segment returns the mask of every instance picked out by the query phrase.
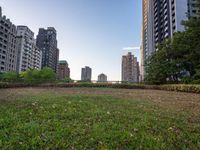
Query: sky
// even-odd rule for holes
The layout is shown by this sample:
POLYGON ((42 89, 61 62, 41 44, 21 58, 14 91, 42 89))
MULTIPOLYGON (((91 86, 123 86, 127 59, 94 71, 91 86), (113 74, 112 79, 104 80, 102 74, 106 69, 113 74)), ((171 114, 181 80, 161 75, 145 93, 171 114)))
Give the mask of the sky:
POLYGON ((128 53, 129 51, 138 57, 138 61, 140 61, 140 53, 139 49, 141 36, 142 12, 142 0, 0 0, 0 5, 2 8, 3 15, 10 19, 15 25, 27 25, 35 34, 35 38, 38 33, 39 28, 54 27, 57 31, 58 48, 60 49, 60 53, 59 60, 67 60, 67 61, 71 70, 71 78, 75 80, 80 80, 81 76, 81 68, 85 66, 90 66, 92 69, 92 79, 97 81, 97 77, 100 73, 104 73, 108 76, 108 80, 117 81, 121 80, 121 62, 122 56, 128 53))

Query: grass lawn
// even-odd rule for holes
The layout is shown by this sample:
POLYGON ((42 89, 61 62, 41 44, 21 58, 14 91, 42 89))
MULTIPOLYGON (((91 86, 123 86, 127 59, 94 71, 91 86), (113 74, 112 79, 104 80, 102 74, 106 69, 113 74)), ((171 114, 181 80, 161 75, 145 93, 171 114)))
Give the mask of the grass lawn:
POLYGON ((0 149, 71 149, 75 150, 92 149, 102 150, 109 149, 116 149, 120 150, 131 149, 189 149, 196 150, 200 149, 200 95, 196 94, 149 90, 137 90, 119 89, 73 88, 69 89, 61 88, 52 88, 48 89, 36 88, 19 88, 17 89, 0 89, 0 149))

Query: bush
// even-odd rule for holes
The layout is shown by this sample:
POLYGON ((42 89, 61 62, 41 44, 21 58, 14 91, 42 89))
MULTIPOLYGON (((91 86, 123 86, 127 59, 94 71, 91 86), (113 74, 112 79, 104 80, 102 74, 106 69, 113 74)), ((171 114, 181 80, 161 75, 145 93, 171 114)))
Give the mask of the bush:
POLYGON ((0 82, 0 88, 7 88, 8 87, 8 83, 4 82, 0 82))
POLYGON ((166 90, 170 91, 185 92, 196 93, 200 93, 200 85, 193 85, 189 84, 191 85, 187 84, 189 85, 183 84, 177 84, 173 85, 161 85, 157 87, 159 90, 166 90))
POLYGON ((4 80, 3 79, 3 73, 0 72, 0 81, 4 80))
POLYGON ((25 87, 29 86, 44 87, 57 87, 70 88, 74 87, 79 88, 110 88, 129 89, 148 89, 161 90, 172 91, 183 92, 196 93, 200 93, 200 85, 192 84, 176 84, 158 85, 152 85, 134 84, 121 84, 103 83, 87 83, 89 82, 81 83, 50 83, 44 82, 39 84, 21 83, 14 83, 0 82, 0 88, 6 88, 25 87))
POLYGON ((62 82, 67 83, 73 83, 75 81, 71 79, 72 78, 67 77, 63 80, 61 80, 62 82))
POLYGON ((19 77, 17 73, 12 71, 10 72, 6 72, 1 75, 2 81, 9 82, 15 82, 19 81, 19 77))

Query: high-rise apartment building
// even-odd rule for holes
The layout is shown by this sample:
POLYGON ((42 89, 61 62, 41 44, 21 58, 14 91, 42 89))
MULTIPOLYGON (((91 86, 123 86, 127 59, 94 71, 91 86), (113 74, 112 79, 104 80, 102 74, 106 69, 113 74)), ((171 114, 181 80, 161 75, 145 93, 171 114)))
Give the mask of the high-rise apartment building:
POLYGON ((134 57, 130 51, 127 55, 122 56, 122 81, 125 81, 135 83, 139 82, 139 64, 136 57, 134 57))
POLYGON ((56 73, 57 71, 58 62, 59 54, 59 49, 57 47, 57 35, 56 30, 52 27, 48 27, 47 29, 41 28, 40 27, 39 32, 37 36, 36 44, 38 48, 42 50, 42 68, 44 67, 48 67, 52 68, 56 73))
POLYGON ((34 38, 34 42, 33 47, 34 45, 33 50, 33 68, 40 69, 41 69, 41 64, 42 66, 41 62, 42 64, 42 52, 36 45, 36 41, 34 38))
POLYGON ((172 38, 174 33, 180 31, 180 32, 185 30, 184 26, 182 25, 182 21, 188 19, 188 17, 195 17, 196 14, 197 16, 197 10, 193 8, 194 3, 198 2, 196 1, 198 0, 143 0, 143 15, 142 30, 142 34, 141 55, 141 71, 142 81, 145 77, 145 65, 148 59, 151 55, 156 49, 157 45, 161 43, 166 39, 168 38, 172 38))
POLYGON ((200 12, 200 9, 199 11, 197 7, 194 6, 196 5, 198 0, 188 0, 188 16, 189 18, 194 17, 194 18, 197 17, 200 12))
POLYGON ((26 26, 17 26, 17 41, 18 57, 17 66, 17 70, 19 73, 25 71, 29 69, 41 69, 42 52, 36 45, 36 41, 34 38, 34 33, 26 26))
POLYGON ((17 53, 16 40, 17 32, 16 27, 10 20, 5 17, 7 16, 2 16, 2 10, 0 6, 0 72, 12 71, 16 71, 17 59, 17 53))
POLYGON ((89 67, 87 66, 84 68, 82 68, 81 73, 81 80, 84 81, 91 81, 92 71, 93 70, 89 67))
POLYGON ((98 75, 98 82, 107 82, 107 76, 105 74, 101 73, 102 74, 98 75))
POLYGON ((143 15, 142 22, 142 33, 141 38, 142 36, 141 42, 142 40, 141 49, 141 64, 140 66, 141 78, 142 82, 144 80, 145 72, 145 62, 152 53, 154 50, 155 45, 154 40, 154 31, 153 27, 154 23, 154 17, 153 4, 152 0, 143 0, 142 3, 142 7, 143 7, 142 11, 143 15))
POLYGON ((70 78, 70 69, 68 65, 67 61, 63 60, 60 60, 58 64, 58 69, 57 74, 59 79, 62 80, 66 78, 70 78))

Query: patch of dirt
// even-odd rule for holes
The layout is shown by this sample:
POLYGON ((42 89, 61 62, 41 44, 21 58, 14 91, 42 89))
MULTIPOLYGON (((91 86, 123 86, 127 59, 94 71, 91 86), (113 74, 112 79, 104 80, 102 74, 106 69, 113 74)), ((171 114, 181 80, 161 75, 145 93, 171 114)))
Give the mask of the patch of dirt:
POLYGON ((24 95, 28 95, 28 96, 40 94, 44 93, 63 94, 72 95, 76 94, 93 95, 109 95, 122 98, 134 99, 150 101, 154 103, 156 105, 160 107, 171 108, 176 109, 177 112, 188 112, 194 114, 194 116, 200 116, 200 94, 189 93, 173 92, 169 91, 151 90, 129 89, 121 89, 91 88, 14 88, 12 89, 0 89, 0 102, 8 100, 8 101, 13 100, 24 95))

